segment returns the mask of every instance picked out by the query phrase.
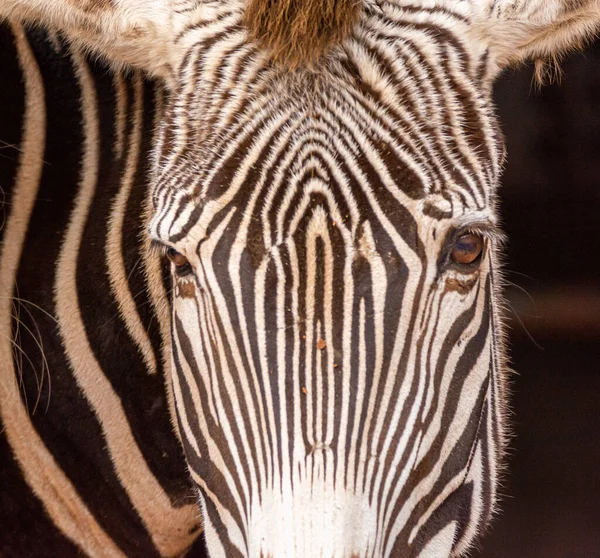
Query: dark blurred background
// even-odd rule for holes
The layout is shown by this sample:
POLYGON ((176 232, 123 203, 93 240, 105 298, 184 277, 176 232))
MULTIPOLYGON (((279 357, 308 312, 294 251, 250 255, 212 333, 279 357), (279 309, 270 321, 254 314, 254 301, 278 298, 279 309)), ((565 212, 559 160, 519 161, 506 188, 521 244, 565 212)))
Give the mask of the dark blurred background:
POLYGON ((512 365, 516 373, 512 378, 512 422, 514 437, 511 444, 501 512, 474 555, 483 558, 600 558, 600 42, 584 54, 574 55, 564 62, 562 82, 537 90, 533 84, 531 67, 505 74, 496 87, 496 99, 509 154, 500 194, 504 228, 508 236, 506 271, 512 365))

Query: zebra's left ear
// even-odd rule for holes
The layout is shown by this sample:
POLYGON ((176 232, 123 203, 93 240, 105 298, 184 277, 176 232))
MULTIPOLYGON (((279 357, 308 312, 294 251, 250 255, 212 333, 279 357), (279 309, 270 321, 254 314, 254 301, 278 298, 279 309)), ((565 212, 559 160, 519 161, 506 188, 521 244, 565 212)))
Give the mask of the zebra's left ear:
POLYGON ((173 47, 174 29, 173 20, 174 10, 172 0, 0 0, 0 22, 5 19, 41 25, 64 33, 67 38, 76 44, 119 65, 125 65, 145 70, 156 76, 169 77, 176 53, 173 47))
POLYGON ((483 43, 498 70, 529 60, 541 61, 537 71, 541 72, 545 61, 554 62, 570 51, 584 46, 600 28, 600 0, 485 0, 478 5, 473 28, 477 40, 483 43))

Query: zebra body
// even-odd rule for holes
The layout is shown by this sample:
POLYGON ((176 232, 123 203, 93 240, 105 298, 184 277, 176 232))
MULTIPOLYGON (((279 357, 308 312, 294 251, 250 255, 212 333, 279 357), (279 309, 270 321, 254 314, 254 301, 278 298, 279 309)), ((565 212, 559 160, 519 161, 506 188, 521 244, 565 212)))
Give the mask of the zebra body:
MULTIPOLYGON (((304 1, 295 13, 284 1, 138 1, 131 2, 5 0, 0 15, 27 18, 59 27, 77 47, 91 48, 116 64, 128 64, 155 74, 166 87, 164 107, 159 99, 154 139, 141 78, 108 77, 108 118, 98 118, 95 85, 78 50, 71 55, 81 102, 81 152, 72 168, 81 169, 72 196, 49 277, 55 286, 41 306, 57 315, 62 370, 73 372, 65 397, 80 392, 101 433, 89 446, 115 476, 105 480, 138 516, 138 529, 161 554, 181 552, 195 537, 198 510, 185 500, 190 488, 178 447, 180 439, 191 478, 198 491, 209 556, 445 556, 465 554, 493 513, 505 434, 503 412, 506 396, 498 253, 500 248, 496 195, 504 149, 491 102, 492 81, 506 65, 530 58, 553 57, 589 36, 600 20, 597 1, 365 1, 361 3, 304 1), (100 253, 86 261, 85 232, 99 230, 100 253), (145 389, 153 393, 160 417, 146 415, 145 389), (94 315, 98 294, 116 311, 94 315), (171 259, 170 273, 161 274, 155 251, 171 259), (115 180, 100 175, 105 152, 115 180), (136 235, 146 226, 154 247, 136 235), (165 447, 172 469, 163 468, 160 458, 165 447), (177 432, 168 424, 171 397, 177 432), (123 363, 113 348, 130 355, 123 363), (162 476, 172 470, 171 485, 162 476)), ((9 454, 62 536, 90 554, 132 551, 101 523, 101 505, 90 512, 82 494, 95 483, 67 485, 65 464, 50 469, 80 513, 74 522, 65 507, 54 508, 44 480, 30 476, 48 450, 35 432, 35 413, 29 423, 16 381, 1 403, 9 454), (30 440, 20 445, 16 422, 29 425, 30 440)), ((21 196, 20 184, 44 184, 42 139, 26 131, 39 103, 25 106, 20 174, 15 171, 17 210, 8 217, 2 254, 4 299, 10 298, 21 264, 25 283, 35 264, 18 259, 36 252, 25 245, 35 190, 21 196)), ((39 68, 26 75, 25 100, 41 95, 39 68)), ((5 355, 12 337, 9 302, 3 310, 5 355)), ((26 356, 36 349, 24 347, 22 331, 17 340, 26 356)), ((14 359, 4 376, 15 379, 14 359)))
POLYGON ((87 61, 79 51, 69 49, 61 38, 15 26, 2 28, 0 129, 2 145, 1 184, 3 194, 1 330, 2 433, 0 515, 0 556, 77 555, 77 546, 89 555, 133 556, 176 555, 187 549, 199 531, 199 518, 180 447, 172 426, 165 370, 169 340, 167 303, 158 262, 148 256, 147 243, 141 236, 145 227, 147 153, 152 142, 155 112, 161 109, 153 87, 138 74, 125 78, 87 61))

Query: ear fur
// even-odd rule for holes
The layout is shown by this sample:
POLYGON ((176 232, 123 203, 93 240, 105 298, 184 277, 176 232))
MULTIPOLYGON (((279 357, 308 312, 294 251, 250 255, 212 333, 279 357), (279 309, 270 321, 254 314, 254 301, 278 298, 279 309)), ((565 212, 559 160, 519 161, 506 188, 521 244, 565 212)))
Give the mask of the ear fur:
POLYGON ((131 66, 148 71, 154 75, 168 78, 171 72, 173 52, 172 43, 172 9, 170 0, 0 0, 0 20, 9 19, 30 24, 38 24, 61 31, 70 40, 79 46, 105 58, 118 66, 131 66))
POLYGON ((555 65, 563 56, 571 51, 582 48, 591 40, 600 29, 600 0, 495 0, 490 7, 489 13, 475 24, 474 29, 478 40, 484 44, 500 70, 506 67, 535 59, 538 80, 542 82, 548 65, 555 65))

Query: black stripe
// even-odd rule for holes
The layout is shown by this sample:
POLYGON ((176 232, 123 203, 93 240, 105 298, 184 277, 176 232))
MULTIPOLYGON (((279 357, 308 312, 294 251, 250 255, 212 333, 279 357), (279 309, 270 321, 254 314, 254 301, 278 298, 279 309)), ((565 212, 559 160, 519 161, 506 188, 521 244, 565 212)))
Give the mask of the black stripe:
POLYGON ((0 498, 0 555, 4 558, 45 557, 52 558, 58 556, 66 558, 81 556, 80 550, 56 528, 46 513, 41 503, 33 493, 22 477, 21 471, 13 458, 11 449, 4 435, 0 434, 0 498))

